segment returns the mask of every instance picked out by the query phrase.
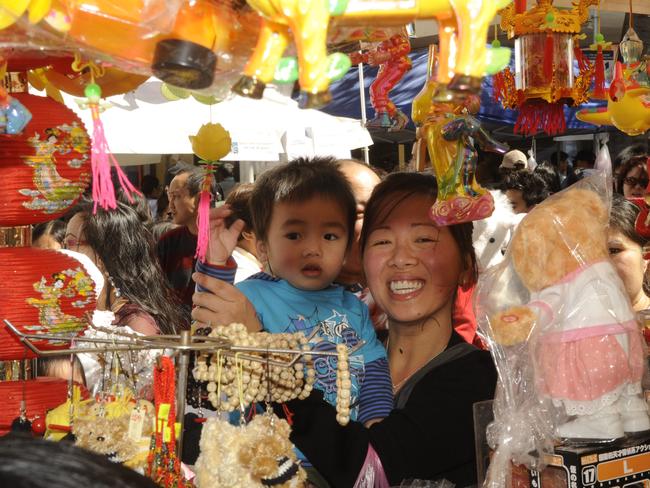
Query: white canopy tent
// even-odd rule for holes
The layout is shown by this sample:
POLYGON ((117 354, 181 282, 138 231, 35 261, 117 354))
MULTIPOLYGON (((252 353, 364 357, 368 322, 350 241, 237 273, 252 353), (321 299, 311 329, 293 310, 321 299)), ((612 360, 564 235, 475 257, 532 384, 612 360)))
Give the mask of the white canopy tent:
MULTIPOLYGON (((263 100, 254 100, 234 95, 222 102, 211 106, 200 103, 191 97, 174 101, 170 101, 162 95, 160 81, 152 78, 132 92, 107 98, 112 106, 101 114, 109 147, 118 159, 126 159, 128 164, 137 164, 137 161, 151 162, 151 157, 135 155, 180 154, 192 154, 188 136, 196 133, 202 124, 209 122, 219 122, 231 133, 232 151, 223 159, 230 161, 253 162, 258 164, 242 164, 242 181, 251 181, 256 168, 265 167, 264 163, 284 161, 299 156, 329 155, 340 158, 350 157, 350 150, 373 144, 370 135, 358 120, 331 116, 320 111, 299 109, 295 101, 271 88, 267 90, 263 100)), ((75 97, 64 94, 64 102, 81 117, 89 132, 92 126, 91 111, 81 109, 75 101, 75 97)))

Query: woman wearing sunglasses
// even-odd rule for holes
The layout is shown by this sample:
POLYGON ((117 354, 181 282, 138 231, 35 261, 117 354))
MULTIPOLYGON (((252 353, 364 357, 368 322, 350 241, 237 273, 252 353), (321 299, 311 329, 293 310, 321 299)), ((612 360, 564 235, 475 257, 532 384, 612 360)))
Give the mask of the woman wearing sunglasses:
POLYGON ((644 197, 649 181, 647 170, 647 155, 638 155, 630 158, 622 163, 617 179, 617 189, 627 198, 644 197))

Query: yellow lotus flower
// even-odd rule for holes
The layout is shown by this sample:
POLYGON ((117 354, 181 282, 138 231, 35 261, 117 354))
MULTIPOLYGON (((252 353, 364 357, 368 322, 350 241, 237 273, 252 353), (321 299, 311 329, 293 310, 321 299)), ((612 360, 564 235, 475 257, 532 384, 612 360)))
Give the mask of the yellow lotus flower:
POLYGON ((231 149, 231 139, 229 133, 219 124, 208 123, 201 126, 197 134, 189 137, 192 147, 193 152, 204 161, 218 161, 229 153, 231 149))

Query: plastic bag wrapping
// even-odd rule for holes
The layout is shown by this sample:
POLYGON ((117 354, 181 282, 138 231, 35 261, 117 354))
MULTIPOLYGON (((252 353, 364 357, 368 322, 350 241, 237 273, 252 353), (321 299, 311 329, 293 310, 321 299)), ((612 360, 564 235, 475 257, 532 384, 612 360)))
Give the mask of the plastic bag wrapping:
POLYGON ((157 48, 160 42, 172 39, 192 42, 212 52, 217 57, 211 85, 198 91, 206 95, 220 93, 222 97, 238 77, 254 48, 261 20, 255 11, 238 1, 197 0, 192 2, 179 0, 143 0, 137 1, 85 0, 81 2, 64 1, 54 2, 49 13, 37 23, 30 22, 27 13, 19 17, 14 24, 0 31, 0 48, 5 58, 12 59, 40 57, 45 58, 41 66, 48 66, 48 59, 70 56, 76 53, 111 68, 129 73, 150 76, 157 48))
POLYGON ((390 488, 380 459, 373 447, 369 444, 366 458, 353 488, 390 488))
MULTIPOLYGON (((108 389, 114 389, 118 391, 131 390, 137 398, 153 399, 153 370, 157 356, 162 352, 158 350, 141 350, 124 352, 84 353, 78 355, 83 367, 88 391, 94 396, 108 389)), ((84 337, 93 338, 124 340, 126 335, 138 336, 142 335, 129 327, 112 325, 114 313, 105 311, 95 311, 93 315, 92 326, 84 332, 84 337)), ((84 343, 79 343, 79 347, 102 347, 106 344, 84 343)))
POLYGON ((432 481, 426 480, 412 479, 404 480, 399 486, 399 488, 454 488, 455 484, 445 479, 432 481))
POLYGON ((503 262, 487 270, 480 278, 476 293, 476 310, 480 333, 489 346, 497 367, 499 379, 494 405, 495 422, 488 426, 487 439, 494 452, 488 471, 486 486, 494 488, 508 486, 511 461, 539 471, 543 468, 543 454, 552 452, 553 446, 560 442, 585 443, 609 442, 626 434, 650 429, 646 403, 640 395, 645 353, 637 323, 624 287, 608 255, 606 230, 608 225, 611 181, 600 174, 596 174, 551 197, 527 214, 517 228, 503 262))

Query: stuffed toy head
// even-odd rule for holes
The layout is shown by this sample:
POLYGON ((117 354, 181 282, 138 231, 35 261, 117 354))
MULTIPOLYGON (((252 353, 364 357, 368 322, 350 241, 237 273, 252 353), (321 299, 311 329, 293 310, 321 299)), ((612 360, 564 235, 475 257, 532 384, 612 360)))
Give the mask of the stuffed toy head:
POLYGON ((606 242, 606 228, 608 224, 608 208, 600 196, 594 191, 584 188, 570 188, 555 198, 551 198, 536 206, 520 223, 510 245, 512 263, 523 284, 532 292, 537 292, 558 282, 584 265, 608 258, 606 242))

